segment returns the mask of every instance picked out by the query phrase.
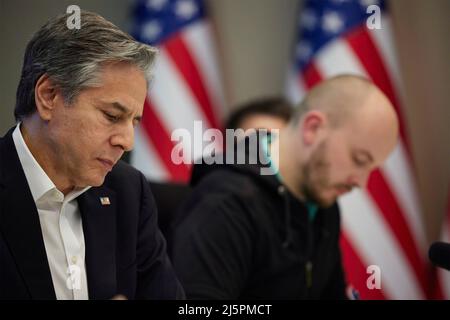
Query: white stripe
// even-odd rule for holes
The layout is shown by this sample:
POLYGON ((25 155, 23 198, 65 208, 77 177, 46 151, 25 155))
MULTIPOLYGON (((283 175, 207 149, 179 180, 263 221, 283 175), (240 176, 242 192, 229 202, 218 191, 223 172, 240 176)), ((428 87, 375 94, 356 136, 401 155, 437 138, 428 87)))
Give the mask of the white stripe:
POLYGON ((169 174, 164 166, 161 162, 159 157, 153 147, 152 143, 147 136, 143 127, 140 126, 135 129, 135 147, 131 155, 130 163, 136 168, 142 172, 149 180, 158 181, 169 180, 169 174))
POLYGON ((295 70, 294 66, 293 66, 288 69, 285 90, 286 88, 286 96, 289 101, 291 101, 291 103, 296 104, 300 103, 306 93, 306 91, 305 87, 300 78, 298 74, 295 70))
POLYGON ((426 252, 426 238, 423 227, 424 223, 422 217, 416 189, 415 190, 416 183, 413 178, 412 172, 403 144, 399 142, 384 164, 382 165, 381 170, 386 181, 389 185, 391 190, 395 195, 398 203, 405 216, 406 221, 418 246, 422 258, 426 252))
POLYGON ((166 128, 171 131, 180 128, 190 128, 195 120, 199 120, 206 121, 202 112, 191 90, 163 47, 162 47, 155 66, 155 76, 154 85, 150 93, 150 97, 155 110, 159 115, 166 128))
MULTIPOLYGON (((155 77, 154 86, 150 93, 152 104, 157 115, 168 132, 170 136, 174 130, 183 128, 189 131, 191 135, 192 145, 195 139, 201 143, 202 136, 194 136, 194 121, 202 121, 203 130, 210 127, 209 123, 204 115, 193 94, 181 75, 172 62, 164 48, 162 46, 155 68, 155 77)), ((201 148, 194 148, 193 159, 201 156, 201 148)))
POLYGON ((402 83, 401 78, 401 74, 396 53, 395 42, 393 36, 390 17, 386 15, 382 15, 382 29, 378 29, 368 30, 368 33, 375 45, 379 50, 387 73, 391 81, 394 88, 393 88, 396 94, 401 101, 406 101, 403 99, 404 95, 403 81, 402 83))
POLYGON ((402 249, 397 242, 389 227, 384 220, 381 214, 365 191, 359 190, 355 190, 350 193, 340 198, 339 203, 341 208, 343 221, 343 231, 345 232, 361 259, 371 265, 376 265, 380 267, 382 279, 381 288, 387 298, 396 299, 424 299, 422 291, 416 279, 415 274, 402 249))
POLYGON ((224 97, 222 79, 216 52, 210 29, 210 24, 204 20, 202 20, 184 29, 183 36, 186 45, 193 58, 205 85, 205 89, 209 95, 214 109, 213 110, 218 121, 222 121, 225 110, 225 99, 224 97))
POLYGON ((345 40, 337 39, 321 50, 317 56, 315 64, 316 64, 318 71, 324 78, 332 77, 341 74, 354 74, 362 76, 369 77, 365 70, 345 40))

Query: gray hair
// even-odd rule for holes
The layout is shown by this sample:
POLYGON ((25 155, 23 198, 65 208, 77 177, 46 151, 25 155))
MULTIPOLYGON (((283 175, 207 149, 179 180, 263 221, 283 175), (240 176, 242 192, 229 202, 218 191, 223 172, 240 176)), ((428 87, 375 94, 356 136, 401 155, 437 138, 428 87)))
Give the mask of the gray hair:
POLYGON ((151 79, 150 71, 155 59, 157 51, 154 47, 138 42, 129 35, 107 20, 95 13, 81 10, 81 24, 80 29, 69 29, 66 24, 69 14, 60 15, 50 20, 36 32, 28 44, 24 56, 24 61, 21 76, 16 95, 16 104, 14 114, 17 121, 22 120, 36 111, 35 96, 35 89, 36 83, 41 76, 45 74, 61 89, 65 102, 70 105, 81 91, 85 88, 99 85, 99 74, 104 64, 112 62, 125 62, 133 64, 143 71, 148 84, 151 79))

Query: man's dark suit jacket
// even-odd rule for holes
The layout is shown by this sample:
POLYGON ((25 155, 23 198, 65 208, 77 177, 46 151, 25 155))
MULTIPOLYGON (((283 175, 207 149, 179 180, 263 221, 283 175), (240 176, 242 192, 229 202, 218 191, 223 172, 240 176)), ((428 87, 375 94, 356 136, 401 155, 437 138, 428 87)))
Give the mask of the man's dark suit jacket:
MULTIPOLYGON (((154 200, 144 176, 140 172, 120 161, 106 177, 104 184, 100 187, 93 187, 77 198, 82 219, 85 242, 85 255, 89 299, 109 299, 117 294, 122 294, 131 299, 167 299, 184 298, 184 293, 167 256, 165 241, 157 226, 157 212, 154 200), (109 197, 111 205, 102 205, 99 197, 109 197)), ((0 141, 0 299, 56 299, 41 229, 38 213, 35 204, 13 142, 11 129, 0 141)))

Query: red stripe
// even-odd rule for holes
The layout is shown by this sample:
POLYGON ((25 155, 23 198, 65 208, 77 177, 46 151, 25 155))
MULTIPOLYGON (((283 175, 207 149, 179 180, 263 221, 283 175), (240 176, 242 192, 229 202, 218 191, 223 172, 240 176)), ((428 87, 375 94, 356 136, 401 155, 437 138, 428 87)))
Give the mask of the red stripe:
POLYGON ((415 239, 412 234, 404 215, 396 200, 395 196, 391 191, 389 186, 378 168, 372 172, 369 178, 367 188, 383 215, 397 239, 412 267, 422 288, 424 293, 428 293, 427 286, 427 271, 425 266, 425 262, 422 258, 417 247, 415 239))
POLYGON ((165 42, 164 46, 173 61, 184 78, 185 82, 190 88, 198 103, 201 107, 206 117, 209 122, 209 126, 215 128, 219 128, 219 124, 216 118, 212 103, 205 86, 202 77, 201 77, 193 58, 188 49, 180 33, 178 33, 165 42))
POLYGON ((349 44, 372 79, 373 82, 383 91, 393 104, 398 116, 400 124, 400 134, 402 139, 409 154, 410 154, 410 149, 409 140, 406 132, 406 128, 401 108, 394 90, 393 86, 378 49, 367 31, 365 24, 351 32, 346 38, 349 44))
POLYGON ((307 88, 309 89, 316 85, 317 84, 322 80, 322 78, 317 68, 313 62, 306 67, 302 76, 303 76, 304 82, 307 88))
POLYGON ((382 289, 369 289, 366 284, 367 279, 370 275, 366 273, 367 265, 368 264, 364 263, 351 244, 344 232, 341 232, 340 243, 342 254, 342 259, 345 271, 348 284, 353 286, 357 290, 359 291, 361 299, 371 299, 382 300, 386 299, 382 289))
POLYGON ((149 100, 146 98, 141 124, 148 137, 155 148, 162 162, 171 176, 169 180, 177 182, 188 182, 190 175, 190 168, 184 164, 177 165, 172 162, 171 155, 172 149, 175 144, 171 140, 167 130, 164 127, 155 113, 154 108, 149 100))
POLYGON ((441 281, 442 280, 438 273, 439 272, 447 272, 443 270, 438 270, 437 268, 433 267, 430 273, 430 276, 431 280, 430 285, 432 292, 432 294, 431 299, 440 300, 446 299, 450 299, 450 297, 445 297, 444 294, 441 281))

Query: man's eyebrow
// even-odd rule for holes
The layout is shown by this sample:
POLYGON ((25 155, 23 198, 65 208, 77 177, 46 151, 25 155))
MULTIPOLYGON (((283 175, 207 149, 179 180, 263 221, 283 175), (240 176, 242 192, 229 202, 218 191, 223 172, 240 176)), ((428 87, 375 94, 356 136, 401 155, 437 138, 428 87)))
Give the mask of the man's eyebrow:
POLYGON ((116 109, 117 109, 123 113, 129 113, 129 109, 123 105, 118 102, 111 102, 113 103, 109 103, 116 109))
MULTIPOLYGON (((114 108, 125 114, 129 114, 130 112, 130 110, 125 106, 118 102, 114 102, 110 103, 106 103, 112 105, 114 108)), ((141 121, 142 117, 143 116, 138 116, 134 117, 134 120, 137 120, 139 122, 141 121)))

